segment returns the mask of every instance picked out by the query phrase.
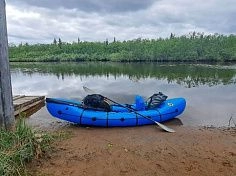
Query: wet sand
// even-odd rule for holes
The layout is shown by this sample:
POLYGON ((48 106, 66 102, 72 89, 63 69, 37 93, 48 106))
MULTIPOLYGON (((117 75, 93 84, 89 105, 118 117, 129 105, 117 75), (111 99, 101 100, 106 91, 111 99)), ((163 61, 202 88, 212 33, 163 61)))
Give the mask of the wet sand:
POLYGON ((53 145, 53 150, 47 153, 43 158, 36 160, 28 166, 33 175, 46 175, 59 176, 63 175, 78 176, 82 175, 95 176, 118 176, 129 175, 142 176, 167 175, 182 176, 184 175, 199 176, 209 175, 216 176, 220 175, 225 176, 232 176, 236 175, 236 128, 214 128, 194 127, 174 126, 167 124, 178 132, 174 133, 167 133, 162 131, 154 125, 141 127, 115 128, 94 128, 78 127, 71 125, 66 126, 57 132, 63 131, 72 135, 61 141, 56 141, 53 145))

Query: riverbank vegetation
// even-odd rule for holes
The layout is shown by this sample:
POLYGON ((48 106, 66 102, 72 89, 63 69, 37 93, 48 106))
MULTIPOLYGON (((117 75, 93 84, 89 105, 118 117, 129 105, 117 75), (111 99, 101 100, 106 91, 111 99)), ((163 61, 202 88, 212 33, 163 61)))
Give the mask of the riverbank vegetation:
POLYGON ((228 35, 228 36, 216 34, 212 35, 205 35, 201 33, 192 32, 190 34, 177 37, 172 33, 169 38, 163 39, 164 38, 152 39, 141 39, 141 38, 125 41, 117 41, 114 37, 114 40, 109 42, 108 40, 101 42, 93 42, 79 41, 70 43, 62 42, 61 38, 57 41, 55 38, 51 44, 38 44, 30 45, 26 43, 18 45, 11 45, 9 48, 10 61, 15 62, 13 61, 24 62, 22 61, 39 62, 72 61, 103 61, 126 62, 164 62, 168 61, 189 62, 201 62, 205 61, 212 62, 223 62, 236 61, 236 35, 228 35))
POLYGON ((50 142, 52 138, 48 135, 36 134, 31 128, 27 126, 23 120, 19 120, 17 124, 16 125, 16 130, 14 131, 9 131, 11 132, 1 129, 0 130, 0 175, 5 176, 23 175, 27 175, 25 167, 26 163, 30 161, 35 158, 37 158, 42 155, 42 153, 46 151, 49 147, 50 142))

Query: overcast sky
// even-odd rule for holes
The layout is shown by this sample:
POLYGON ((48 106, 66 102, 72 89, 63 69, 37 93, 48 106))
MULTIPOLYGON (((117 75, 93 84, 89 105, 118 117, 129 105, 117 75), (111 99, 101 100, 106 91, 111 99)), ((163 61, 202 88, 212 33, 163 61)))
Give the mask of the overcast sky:
POLYGON ((83 41, 96 41, 113 40, 114 37, 120 41, 138 38, 150 38, 169 37, 171 32, 178 36, 194 31, 203 32, 206 34, 212 33, 229 34, 236 34, 236 0, 6 0, 6 10, 8 29, 9 43, 18 43, 22 42, 35 43, 52 43, 54 38, 58 39, 60 37, 63 41, 68 42, 77 41, 78 37, 83 41))

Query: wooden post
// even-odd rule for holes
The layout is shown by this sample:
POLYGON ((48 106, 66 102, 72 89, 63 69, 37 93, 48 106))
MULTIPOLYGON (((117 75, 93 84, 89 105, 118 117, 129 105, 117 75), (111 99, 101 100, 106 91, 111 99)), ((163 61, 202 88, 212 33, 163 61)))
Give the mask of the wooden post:
POLYGON ((15 121, 13 105, 12 94, 11 79, 9 66, 8 49, 8 43, 7 32, 6 19, 5 0, 0 0, 0 128, 4 128, 5 129, 10 130, 14 129, 15 121))

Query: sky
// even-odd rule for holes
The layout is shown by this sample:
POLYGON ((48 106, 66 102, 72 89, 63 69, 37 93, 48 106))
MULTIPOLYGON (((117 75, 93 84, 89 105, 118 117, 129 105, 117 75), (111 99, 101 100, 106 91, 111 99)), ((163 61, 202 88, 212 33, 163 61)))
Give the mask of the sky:
POLYGON ((194 31, 206 34, 212 34, 217 33, 227 35, 232 34, 236 34, 236 0, 6 0, 6 10, 8 33, 8 40, 10 44, 28 43, 32 44, 41 43, 52 43, 54 38, 60 38, 64 42, 76 42, 78 38, 82 41, 104 41, 107 39, 112 42, 114 38, 120 41, 141 38, 152 39, 169 37, 172 32, 177 36, 185 35, 194 31))

